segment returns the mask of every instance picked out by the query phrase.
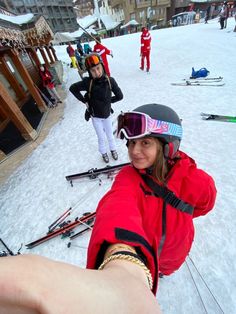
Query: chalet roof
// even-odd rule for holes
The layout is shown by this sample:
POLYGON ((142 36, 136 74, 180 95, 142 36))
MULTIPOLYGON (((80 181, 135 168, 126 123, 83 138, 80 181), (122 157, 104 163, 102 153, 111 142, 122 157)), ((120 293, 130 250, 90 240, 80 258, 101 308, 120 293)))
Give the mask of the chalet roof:
POLYGON ((11 16, 3 14, 0 14, 0 47, 19 47, 23 48, 29 45, 33 46, 38 44, 44 40, 49 37, 50 39, 53 37, 53 33, 50 27, 43 16, 38 15, 34 15, 30 13, 25 15, 15 16, 11 16))
MULTIPOLYGON (((111 30, 115 28, 121 24, 121 22, 117 22, 113 20, 111 16, 107 15, 100 15, 100 18, 105 27, 106 30, 111 30)), ((98 21, 98 19, 97 15, 93 14, 95 15, 89 15, 80 19, 77 19, 79 25, 86 29, 86 28, 90 27, 90 26, 98 21)))
POLYGON ((53 44, 56 45, 61 43, 65 43, 74 41, 76 39, 68 33, 63 33, 57 32, 56 34, 55 32, 54 39, 52 41, 53 44))
POLYGON ((121 26, 121 29, 131 26, 136 26, 140 25, 137 21, 133 19, 134 20, 131 20, 127 23, 125 25, 121 26))

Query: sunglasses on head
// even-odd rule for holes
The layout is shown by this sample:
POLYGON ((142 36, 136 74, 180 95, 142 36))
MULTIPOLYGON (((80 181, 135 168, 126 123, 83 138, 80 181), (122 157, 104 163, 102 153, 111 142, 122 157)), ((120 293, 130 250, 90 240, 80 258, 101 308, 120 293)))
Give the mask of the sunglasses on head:
POLYGON ((100 58, 96 55, 92 55, 87 57, 86 56, 85 63, 86 67, 89 68, 93 67, 101 63, 100 58))
POLYGON ((142 113, 132 111, 134 112, 128 112, 122 113, 118 116, 117 137, 124 139, 124 138, 129 139, 134 139, 143 137, 152 134, 169 135, 178 137, 180 140, 182 137, 182 126, 169 122, 158 120, 152 119, 149 115, 142 113))

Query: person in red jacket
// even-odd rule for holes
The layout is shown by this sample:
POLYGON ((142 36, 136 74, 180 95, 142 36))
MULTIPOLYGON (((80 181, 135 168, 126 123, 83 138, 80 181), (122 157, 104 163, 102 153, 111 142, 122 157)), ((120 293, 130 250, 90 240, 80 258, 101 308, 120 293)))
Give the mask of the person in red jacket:
POLYGON ((216 196, 216 189, 212 177, 202 170, 197 168, 195 161, 179 149, 180 142, 182 138, 182 130, 181 121, 175 111, 169 107, 157 104, 148 104, 139 107, 130 112, 121 113, 118 117, 118 124, 117 133, 119 137, 127 140, 128 153, 131 161, 130 165, 123 167, 116 177, 111 189, 99 202, 96 212, 96 219, 88 249, 87 268, 92 269, 106 269, 114 266, 117 261, 121 263, 132 262, 143 269, 143 274, 147 276, 151 290, 155 294, 157 290, 158 277, 171 274, 180 268, 190 251, 194 236, 193 218, 205 215, 213 208, 216 196))
POLYGON ((39 73, 43 83, 43 85, 47 90, 51 98, 54 105, 57 105, 58 103, 62 103, 61 99, 56 90, 55 87, 53 80, 53 77, 51 73, 47 68, 45 65, 40 65, 39 69, 39 73))
POLYGON ((146 27, 144 27, 142 28, 141 41, 141 50, 140 48, 141 64, 140 69, 143 70, 144 70, 144 66, 145 60, 146 58, 146 71, 149 72, 150 68, 150 59, 151 41, 151 35, 150 33, 146 27))
POLYGON ((94 52, 98 53, 101 57, 104 65, 105 71, 108 76, 110 76, 110 72, 108 63, 107 59, 107 55, 111 55, 113 57, 112 51, 105 47, 105 46, 101 44, 101 40, 100 37, 97 37, 96 40, 96 44, 94 45, 93 52, 94 52))

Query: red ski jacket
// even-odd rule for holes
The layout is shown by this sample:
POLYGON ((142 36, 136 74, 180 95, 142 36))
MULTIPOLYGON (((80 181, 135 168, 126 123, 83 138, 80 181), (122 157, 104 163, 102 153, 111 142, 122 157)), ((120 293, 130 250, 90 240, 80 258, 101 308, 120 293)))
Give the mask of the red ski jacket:
POLYGON ((44 88, 45 87, 48 87, 50 89, 54 88, 55 86, 52 80, 53 79, 52 75, 49 70, 47 70, 41 71, 40 69, 40 75, 42 79, 43 83, 44 88))
POLYGON ((142 32, 141 37, 141 54, 145 53, 149 51, 150 51, 151 47, 151 35, 149 31, 147 30, 146 30, 142 32))
POLYGON ((110 76, 110 72, 108 63, 107 59, 107 55, 111 55, 111 51, 100 43, 96 43, 94 47, 93 51, 97 53, 101 56, 104 66, 105 70, 107 75, 110 76))
POLYGON ((87 268, 92 269, 97 269, 103 260, 106 249, 109 244, 122 243, 135 247, 137 251, 146 259, 146 263, 152 274, 154 283, 153 294, 157 291, 158 272, 168 275, 174 272, 181 266, 190 250, 194 236, 193 218, 207 214, 214 206, 216 195, 216 189, 213 179, 206 173, 202 170, 198 169, 194 161, 183 152, 180 152, 180 157, 169 173, 167 187, 174 192, 176 196, 195 208, 192 215, 179 210, 166 203, 163 199, 152 195, 151 190, 144 182, 137 170, 131 166, 127 166, 122 169, 116 177, 111 189, 101 200, 98 205, 96 213, 96 221, 93 230, 88 250, 87 263, 87 268), (149 194, 144 192, 149 190, 149 194))

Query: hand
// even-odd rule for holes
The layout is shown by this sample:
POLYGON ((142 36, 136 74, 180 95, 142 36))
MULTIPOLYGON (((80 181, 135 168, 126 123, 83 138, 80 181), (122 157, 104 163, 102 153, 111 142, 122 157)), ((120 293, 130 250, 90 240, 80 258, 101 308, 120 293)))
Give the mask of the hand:
POLYGON ((113 53, 114 52, 110 51, 110 55, 113 59, 113 53))
POLYGON ((88 121, 89 121, 91 115, 90 114, 87 108, 84 115, 85 120, 88 121))
POLYGON ((111 114, 115 113, 114 112, 114 111, 111 107, 111 114))

